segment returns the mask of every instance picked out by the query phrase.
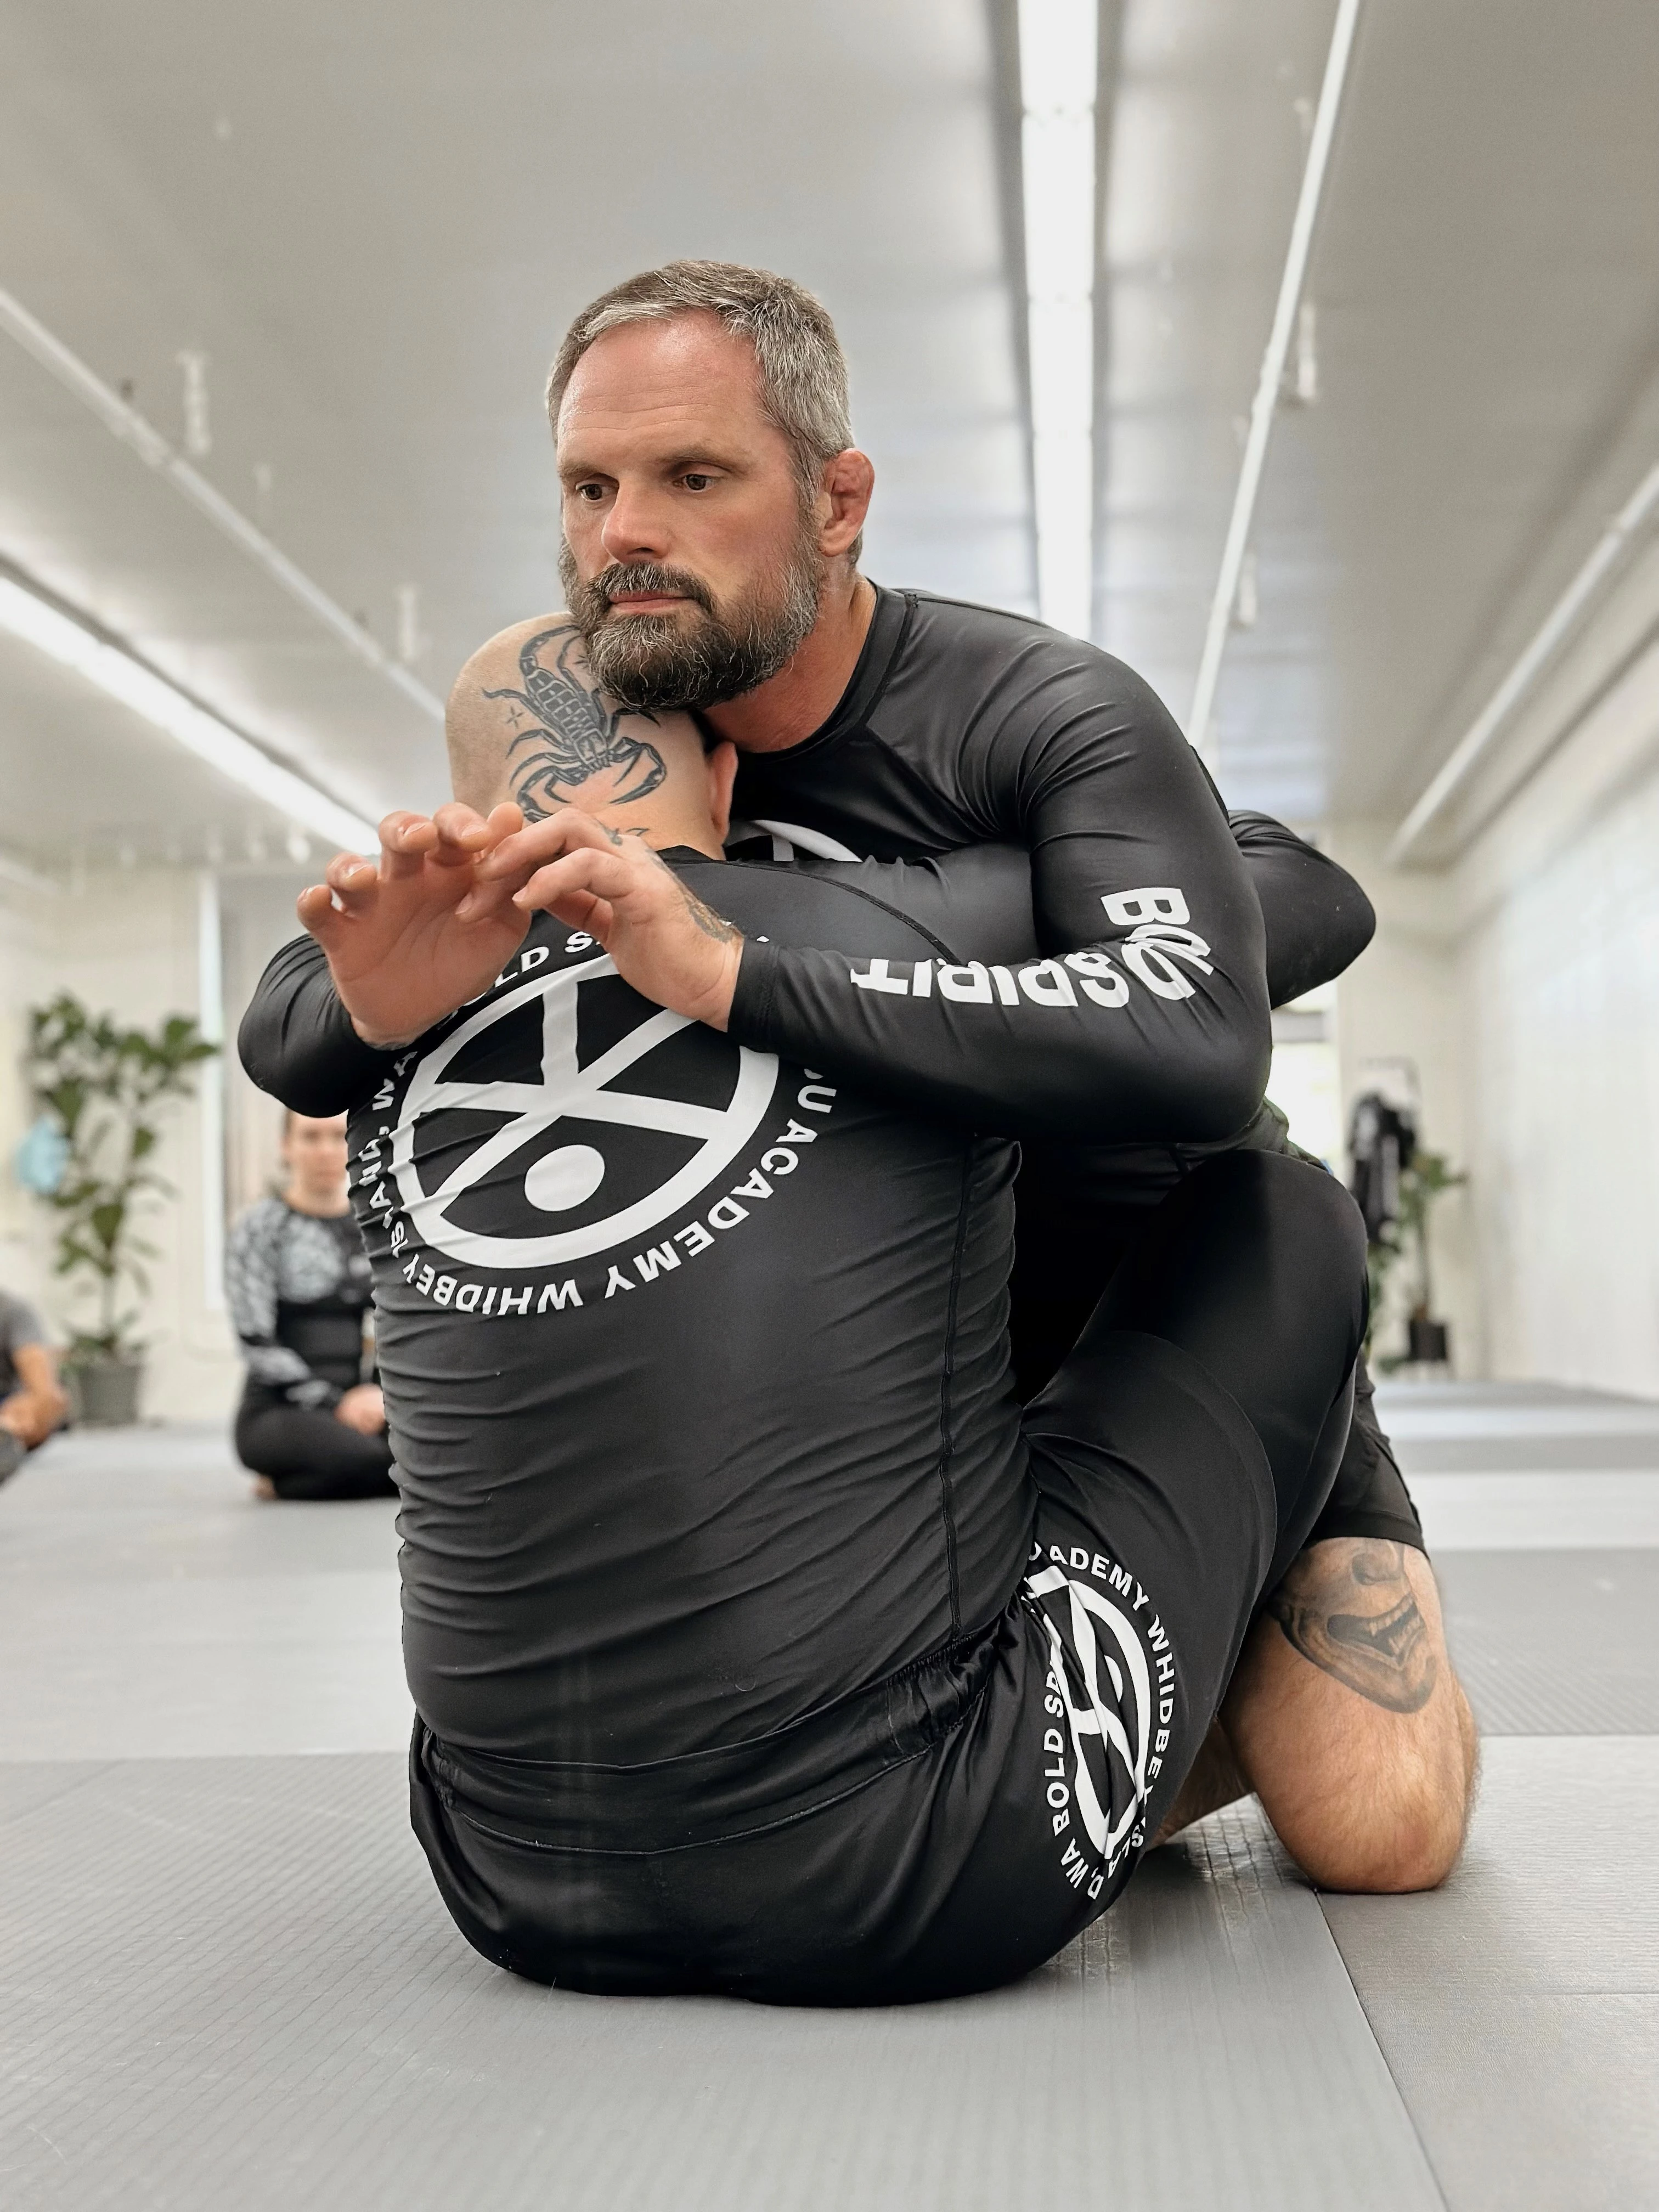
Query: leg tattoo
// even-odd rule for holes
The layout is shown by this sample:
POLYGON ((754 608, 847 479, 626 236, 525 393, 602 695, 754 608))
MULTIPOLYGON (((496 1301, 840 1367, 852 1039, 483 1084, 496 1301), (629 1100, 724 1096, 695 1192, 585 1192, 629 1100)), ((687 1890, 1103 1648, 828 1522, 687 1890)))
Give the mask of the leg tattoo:
POLYGON ((1405 1547, 1398 1541, 1357 1539, 1320 1545, 1300 1555, 1265 1606, 1294 1649, 1318 1668, 1376 1705, 1400 1714, 1415 1713, 1427 1703, 1436 1686, 1437 1668, 1428 1631, 1405 1571, 1405 1547))

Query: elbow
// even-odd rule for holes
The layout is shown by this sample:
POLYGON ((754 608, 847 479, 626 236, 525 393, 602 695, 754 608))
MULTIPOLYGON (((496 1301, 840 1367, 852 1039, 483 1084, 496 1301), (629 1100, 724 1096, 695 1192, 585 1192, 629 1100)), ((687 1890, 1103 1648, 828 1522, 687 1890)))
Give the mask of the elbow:
POLYGON ((307 1117, 326 1117, 342 1110, 342 1101, 336 1094, 340 1085, 313 1079, 304 1065, 297 1065, 292 1047, 285 1054, 256 1005, 244 1018, 238 1033, 238 1054, 244 1072, 256 1087, 284 1107, 307 1117))
POLYGON ((1250 1024, 1248 1035, 1231 1029, 1209 1041, 1209 1048, 1194 1057, 1176 1114, 1181 1126, 1169 1133, 1189 1142, 1217 1142, 1230 1137, 1246 1127, 1259 1111, 1265 1096, 1271 1061, 1271 1031, 1265 1019, 1250 1024))
POLYGON ((1343 959, 1340 974, 1367 949, 1376 934, 1377 919, 1372 902, 1355 882, 1343 902, 1341 912, 1343 959))
POLYGON ((237 1031, 237 1053, 240 1065, 251 1081, 258 1088, 268 1092, 271 1091, 262 1011, 257 1000, 245 1012, 237 1031))

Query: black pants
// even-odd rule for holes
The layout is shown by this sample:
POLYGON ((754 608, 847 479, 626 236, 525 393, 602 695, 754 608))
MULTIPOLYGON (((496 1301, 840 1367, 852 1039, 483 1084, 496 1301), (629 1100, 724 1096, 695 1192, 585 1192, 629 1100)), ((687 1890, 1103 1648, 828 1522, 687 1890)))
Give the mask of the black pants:
POLYGON ((1298 1550, 1323 1504, 1346 1440, 1366 1307, 1364 1228, 1350 1198, 1329 1176, 1284 1156, 1234 1152, 1205 1165, 1158 1207, 1061 1370, 1026 1410, 1025 1442, 1038 1499, 1019 1594, 1002 1616, 950 1649, 763 1741, 624 1770, 471 1755, 416 1726, 411 1760, 412 1818, 447 1903, 468 1940, 498 1964, 544 1982, 604 1992, 725 1991, 779 2002, 896 2002, 978 1990, 1017 1978, 1051 1955, 1113 1901, 1177 1791, 1226 1686, 1258 1597, 1298 1550))
POLYGON ((234 1448, 243 1466, 270 1479, 280 1497, 291 1500, 334 1500, 397 1495, 391 1445, 385 1432, 369 1437, 349 1427, 329 1413, 293 1406, 276 1393, 250 1383, 237 1412, 234 1433, 234 1448))

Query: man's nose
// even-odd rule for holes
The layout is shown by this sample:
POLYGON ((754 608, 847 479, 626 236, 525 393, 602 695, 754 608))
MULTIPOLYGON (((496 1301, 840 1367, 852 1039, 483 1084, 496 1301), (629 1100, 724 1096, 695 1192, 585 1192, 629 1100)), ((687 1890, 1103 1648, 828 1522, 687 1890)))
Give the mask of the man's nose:
POLYGON ((632 486, 623 483, 618 489, 602 527, 601 542, 609 560, 617 562, 647 561, 665 562, 671 550, 666 502, 650 488, 632 486))

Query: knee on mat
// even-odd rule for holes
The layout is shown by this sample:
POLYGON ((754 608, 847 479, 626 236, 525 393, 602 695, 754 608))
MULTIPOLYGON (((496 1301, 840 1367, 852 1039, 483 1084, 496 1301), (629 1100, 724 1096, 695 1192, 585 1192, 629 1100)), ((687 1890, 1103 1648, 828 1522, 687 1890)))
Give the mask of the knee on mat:
POLYGON ((1425 1774, 1399 1780, 1327 1835, 1300 1838, 1290 1847, 1304 1869, 1322 1889, 1348 1893, 1399 1894, 1437 1888, 1453 1871, 1464 1848, 1471 1796, 1464 1783, 1425 1774))

